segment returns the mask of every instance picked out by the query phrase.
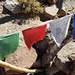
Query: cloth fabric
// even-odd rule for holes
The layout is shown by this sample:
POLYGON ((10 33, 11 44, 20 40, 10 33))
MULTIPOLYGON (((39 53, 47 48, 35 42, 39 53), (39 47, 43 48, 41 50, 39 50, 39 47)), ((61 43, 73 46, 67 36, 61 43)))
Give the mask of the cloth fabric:
POLYGON ((32 44, 37 42, 39 40, 43 40, 46 30, 46 28, 47 24, 42 24, 44 25, 40 25, 27 29, 22 31, 26 45, 27 45, 28 49, 31 49, 32 44))
POLYGON ((67 16, 60 18, 50 22, 49 23, 52 35, 53 38, 58 47, 60 47, 61 44, 64 38, 67 36, 68 30, 70 23, 70 22, 72 15, 67 15, 67 16))
POLYGON ((73 40, 75 40, 75 15, 74 13, 73 20, 73 40))
POLYGON ((1 60, 6 56, 14 52, 17 48, 19 44, 19 33, 17 32, 12 34, 11 34, 1 37, 0 38, 0 60, 1 60))

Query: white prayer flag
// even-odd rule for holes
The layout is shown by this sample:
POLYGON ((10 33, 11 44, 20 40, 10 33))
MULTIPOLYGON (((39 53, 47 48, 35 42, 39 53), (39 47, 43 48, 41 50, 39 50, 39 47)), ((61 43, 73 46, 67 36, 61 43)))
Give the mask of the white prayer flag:
POLYGON ((60 47, 61 44, 64 38, 67 36, 68 30, 70 23, 70 22, 72 15, 67 15, 67 16, 60 18, 50 22, 49 23, 52 35, 53 38, 58 47, 60 47))

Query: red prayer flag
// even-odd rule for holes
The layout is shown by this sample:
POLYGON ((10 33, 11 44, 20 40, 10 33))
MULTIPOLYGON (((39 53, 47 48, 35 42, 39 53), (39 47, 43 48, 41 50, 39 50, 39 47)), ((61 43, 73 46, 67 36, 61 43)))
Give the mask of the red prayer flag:
POLYGON ((26 29, 22 31, 24 38, 24 40, 29 50, 30 49, 31 49, 32 44, 37 42, 39 40, 43 40, 46 30, 46 28, 47 24, 43 24, 45 25, 40 25, 27 29, 26 29))

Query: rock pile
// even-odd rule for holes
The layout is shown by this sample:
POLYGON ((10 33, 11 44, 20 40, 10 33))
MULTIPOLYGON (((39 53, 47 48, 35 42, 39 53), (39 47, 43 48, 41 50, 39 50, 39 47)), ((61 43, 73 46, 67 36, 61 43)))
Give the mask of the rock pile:
MULTIPOLYGON (((73 31, 72 23, 71 23, 67 37, 64 39, 60 48, 58 48, 53 39, 51 36, 51 30, 48 28, 45 35, 44 39, 39 41, 35 44, 33 44, 33 47, 31 51, 28 50, 20 40, 20 43, 19 48, 14 53, 10 55, 5 58, 5 62, 7 62, 13 65, 24 68, 44 68, 46 73, 46 75, 52 75, 59 71, 60 70, 68 74, 75 75, 75 52, 74 50, 75 46, 74 48, 75 43, 69 43, 72 39, 72 31, 73 33, 72 29, 73 31), (36 46, 37 44, 38 48, 36 46), (67 44, 68 43, 70 44, 67 44)), ((57 2, 51 3, 51 0, 47 0, 49 4, 53 4, 57 5, 52 8, 56 10, 55 13, 53 9, 54 15, 52 12, 48 12, 46 13, 52 16, 55 16, 57 13, 61 16, 59 17, 64 16, 66 15, 67 11, 69 14, 69 12, 71 13, 75 11, 71 11, 72 9, 72 8, 73 7, 75 9, 73 5, 71 4, 72 5, 72 7, 71 7, 67 6, 69 5, 66 6, 66 3, 69 2, 68 4, 71 3, 72 1, 65 0, 64 3, 63 0, 53 0, 57 2), (61 9, 62 5, 62 3, 63 1, 63 7, 65 7, 65 11, 64 11, 61 9), (71 8, 70 10, 69 7, 70 8, 71 8), (66 13, 65 12, 66 10, 66 13)), ((12 2, 16 0, 13 0, 12 1, 10 0, 6 0, 6 3, 3 5, 14 14, 18 13, 21 11, 16 9, 16 11, 14 10, 17 4, 17 3, 14 2, 12 2), (11 5, 7 3, 9 2, 7 1, 10 1, 12 3, 11 5), (12 10, 11 8, 12 6, 12 10), (14 6, 13 4, 14 3, 14 6)), ((5 68, 5 72, 10 75, 12 75, 16 73, 14 72, 13 72, 5 68)), ((45 9, 48 8, 47 6, 45 9)), ((51 8, 51 6, 48 7, 51 8)))
MULTIPOLYGON (((38 43, 41 43, 44 47, 44 45, 47 45, 46 48, 42 49, 44 48, 42 48, 41 53, 43 52, 42 56, 41 57, 42 67, 47 69, 46 74, 48 75, 52 75, 60 70, 68 74, 70 73, 71 75, 73 71, 71 70, 75 70, 74 69, 73 65, 74 66, 73 64, 75 63, 74 61, 75 60, 74 57, 73 53, 74 55, 74 50, 75 48, 74 47, 75 43, 74 42, 70 43, 69 43, 72 39, 72 30, 71 32, 72 26, 70 26, 69 31, 67 36, 63 42, 61 47, 59 49, 53 40, 51 36, 51 33, 49 29, 46 33, 46 35, 43 44, 42 44, 43 43, 39 41, 38 43), (44 53, 43 50, 45 49, 46 49, 44 53), (68 43, 70 44, 67 44, 68 43)), ((40 47, 39 45, 39 48, 42 47, 41 45, 40 47)))

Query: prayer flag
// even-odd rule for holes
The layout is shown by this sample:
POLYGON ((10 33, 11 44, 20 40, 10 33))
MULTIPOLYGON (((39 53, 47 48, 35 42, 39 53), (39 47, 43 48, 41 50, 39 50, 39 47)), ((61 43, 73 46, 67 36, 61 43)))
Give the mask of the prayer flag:
POLYGON ((26 44, 29 49, 31 49, 32 44, 37 42, 39 40, 43 40, 46 30, 46 28, 47 24, 43 24, 45 25, 40 25, 27 29, 22 31, 24 38, 26 44))
POLYGON ((50 22, 49 23, 52 35, 53 38, 58 47, 60 47, 60 45, 65 37, 67 36, 68 30, 70 23, 70 22, 72 15, 67 15, 67 16, 60 18, 50 22))
POLYGON ((74 13, 73 20, 73 40, 75 40, 75 15, 74 13))
POLYGON ((0 38, 0 60, 1 60, 6 56, 14 52, 17 48, 19 44, 19 33, 17 32, 12 34, 11 34, 1 37, 0 38))

